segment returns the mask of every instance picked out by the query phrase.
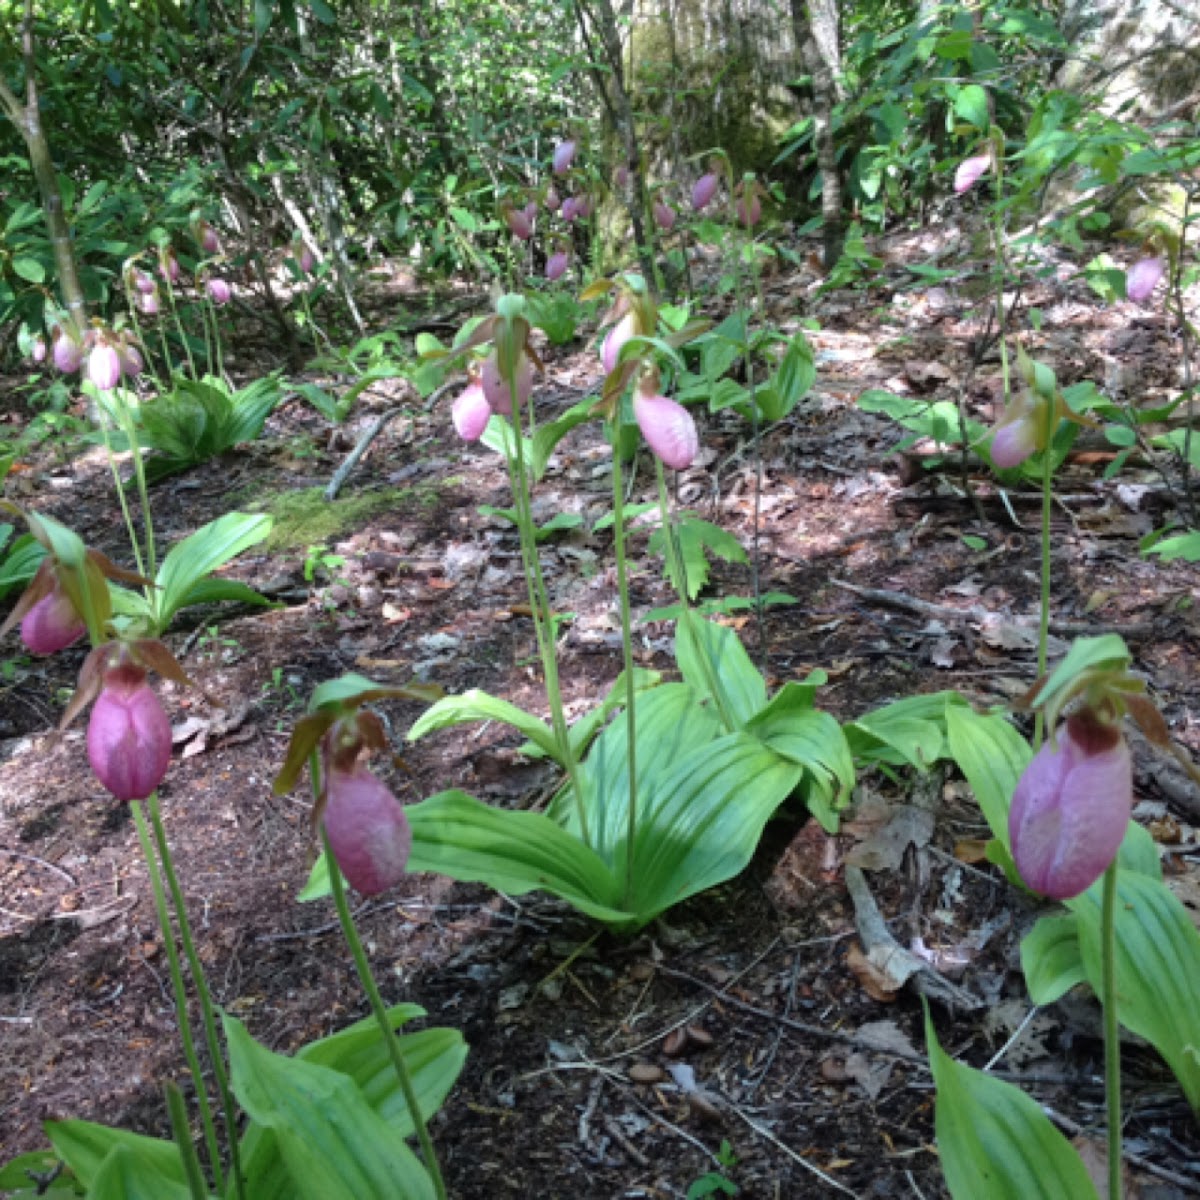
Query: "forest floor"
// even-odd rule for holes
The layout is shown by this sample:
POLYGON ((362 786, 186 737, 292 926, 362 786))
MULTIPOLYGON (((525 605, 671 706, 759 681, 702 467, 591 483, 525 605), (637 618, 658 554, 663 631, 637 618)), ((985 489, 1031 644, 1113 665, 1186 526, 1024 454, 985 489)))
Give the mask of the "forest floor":
MULTIPOLYGON (((1072 1134, 1093 1146, 1104 1119, 1098 1008, 1083 994, 1034 1013, 1019 970, 1018 943, 1041 910, 979 857, 984 820, 958 774, 937 770, 924 777, 863 776, 841 833, 831 838, 797 812, 781 813, 743 876, 670 911, 636 936, 610 936, 545 895, 506 900, 482 887, 417 875, 357 912, 386 1000, 423 1005, 431 1024, 460 1028, 471 1048, 465 1071, 432 1127, 452 1196, 470 1198, 683 1197, 727 1143, 726 1193, 751 1198, 942 1196, 920 997, 865 961, 859 927, 866 901, 847 890, 846 863, 858 864, 891 934, 961 988, 962 1006, 931 1008, 942 1045, 955 1056, 1018 1081, 1072 1134)), ((311 541, 308 526, 236 561, 230 573, 272 594, 278 608, 187 620, 167 639, 210 699, 162 685, 178 745, 161 796, 169 836, 214 996, 270 1048, 287 1053, 362 1016, 366 1008, 329 902, 296 903, 314 854, 307 794, 272 795, 290 729, 316 684, 352 669, 391 685, 422 677, 453 693, 476 687, 545 713, 514 530, 477 509, 509 502, 500 459, 455 439, 447 401, 429 411, 399 379, 370 391, 335 433, 298 399, 277 409, 260 441, 153 489, 158 539, 167 545, 220 513, 326 485, 357 435, 380 411, 405 403, 345 485, 350 526, 311 541)), ((972 414, 990 420, 1000 391, 995 348, 970 367, 988 308, 966 282, 915 286, 904 264, 929 258, 934 234, 895 239, 870 289, 820 294, 813 273, 775 275, 764 287, 770 318, 787 330, 816 317, 817 385, 795 411, 761 436, 760 585, 797 601, 733 619, 774 686, 825 670, 819 703, 843 721, 904 695, 955 688, 979 707, 1010 702, 1035 679, 1039 498, 1034 490, 1001 491, 979 468, 966 495, 955 467, 935 473, 890 453, 903 431, 855 405, 868 387, 952 401, 961 385, 972 414)), ((86 766, 82 722, 52 738, 84 652, 30 661, 11 644, 0 694, 0 1161, 44 1143, 41 1120, 77 1115, 168 1136, 162 1082, 185 1077, 160 935, 129 809, 108 797, 86 766)), ((1104 452, 1075 456, 1061 472, 1053 515, 1054 654, 1078 633, 1121 631, 1178 741, 1200 757, 1200 631, 1194 566, 1144 559, 1137 542, 1173 512, 1172 492, 1150 466, 1130 465, 1106 482, 1104 452)), ((535 500, 540 518, 578 512, 584 525, 542 546, 554 609, 574 614, 561 639, 563 689, 571 715, 595 705, 618 675, 620 651, 610 533, 588 531, 610 505, 610 453, 592 424, 564 441, 535 500)), ((1089 377, 1135 406, 1159 404, 1178 383, 1179 352, 1161 307, 1101 306, 1064 261, 1025 297, 1044 315, 1036 350, 1066 385, 1089 377)), ((1143 1042, 1125 1046, 1126 1143, 1136 1195, 1160 1198, 1200 1194, 1200 1128, 1168 1070, 1143 1042)), ((524 806, 554 783, 546 764, 522 759, 512 733, 495 725, 454 729, 403 746, 404 769, 380 767, 405 801, 458 787, 499 805, 524 806)), ((753 546, 756 468, 746 424, 730 412, 701 421, 703 456, 678 482, 679 502, 753 546)), ((125 562, 111 477, 98 453, 65 463, 44 452, 10 480, 10 498, 63 517, 89 542, 125 562)), ((1137 815, 1160 841, 1170 884, 1200 922, 1200 794, 1143 744, 1135 745, 1137 815)), ((546 353, 535 401, 542 415, 566 408, 599 383, 596 351, 584 340, 546 353)), ((634 536, 634 614, 672 601, 644 532, 634 536)), ((373 311, 381 324, 449 304, 376 280, 373 311)), ((669 624, 641 622, 634 651, 638 664, 671 672, 669 624)), ((747 568, 717 564, 707 597, 751 594, 747 568)), ((420 705, 381 706, 398 748, 420 705)), ((250 339, 239 362, 261 366, 272 350, 250 339)))

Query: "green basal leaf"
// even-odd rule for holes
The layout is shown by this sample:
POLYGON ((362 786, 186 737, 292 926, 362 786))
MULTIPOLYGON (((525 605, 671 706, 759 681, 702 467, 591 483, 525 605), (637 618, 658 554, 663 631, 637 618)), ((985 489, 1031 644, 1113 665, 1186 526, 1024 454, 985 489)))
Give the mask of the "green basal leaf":
POLYGON ((0 564, 0 599, 18 586, 24 586, 32 579, 46 554, 45 550, 30 534, 23 534, 14 541, 0 564))
POLYGON ((627 923, 632 915, 621 906, 617 882, 599 855, 542 813, 494 809, 460 791, 446 791, 406 809, 413 835, 413 847, 408 870, 438 873, 463 882, 482 882, 506 895, 521 895, 538 889, 554 894, 596 919, 613 924, 627 923))
POLYGON ((955 1200, 1097 1200, 1096 1190, 1079 1155, 1033 1099, 1014 1086, 953 1060, 940 1047, 926 1006, 926 1035, 931 1068, 937 1091, 935 1117, 937 1141, 945 1182, 955 1200))
POLYGON ((955 692, 942 692, 915 696, 889 703, 845 725, 845 734, 855 759, 864 765, 911 766, 924 771, 946 755, 946 714, 948 706, 965 703, 955 692))
POLYGON ((1006 718, 996 715, 983 716, 964 706, 947 710, 947 727, 950 752, 969 782, 993 835, 1005 848, 1009 850, 1008 814, 1013 794, 1022 773, 1032 757, 1032 749, 1006 718))
POLYGON ((1051 1004, 1087 977, 1079 945, 1077 917, 1073 914, 1040 918, 1020 944, 1021 963, 1030 996, 1034 1003, 1042 1006, 1051 1004))
MULTIPOLYGON (((93 1179, 87 1194, 89 1200, 196 1200, 186 1183, 177 1182, 128 1145, 117 1145, 111 1150, 93 1179)), ((179 1151, 172 1142, 170 1146, 178 1158, 179 1151)))
MULTIPOLYGON (((1182 903, 1166 885, 1136 871, 1119 871, 1116 911, 1116 967, 1119 1019, 1128 1029, 1151 1042, 1172 1069, 1193 1109, 1200 1110, 1200 1059, 1195 1055, 1200 1039, 1200 934, 1182 903)), ((1079 946, 1089 982, 1098 996, 1102 987, 1102 880, 1067 905, 1078 919, 1079 946)))
POLYGON ((461 695, 447 697, 431 707, 415 722, 408 734, 408 741, 415 741, 429 733, 467 723, 495 720, 509 724, 556 762, 562 763, 562 756, 553 732, 544 722, 507 701, 492 696, 478 689, 473 689, 461 695))
POLYGON ((247 585, 238 581, 210 577, 199 581, 186 593, 180 608, 223 602, 233 602, 261 606, 280 606, 247 585))
POLYGON ((392 1200, 399 1195, 408 1200, 433 1200, 433 1184, 414 1153, 371 1106, 350 1076, 297 1058, 280 1056, 257 1044, 237 1019, 224 1015, 223 1022, 229 1052, 232 1090, 248 1116, 274 1133, 297 1200, 392 1200))
POLYGON ((45 1130, 56 1153, 86 1187, 91 1187, 105 1160, 118 1147, 128 1148, 138 1163, 170 1182, 187 1185, 178 1149, 174 1143, 91 1122, 73 1119, 46 1122, 45 1130))
POLYGON ((768 702, 765 682, 734 631, 686 612, 677 629, 675 649, 677 663, 684 680, 702 697, 713 699, 719 711, 728 715, 735 728, 741 728, 768 702))
POLYGON ((161 632, 168 628, 173 615, 186 604, 189 593, 205 578, 250 547, 264 540, 270 532, 274 519, 268 515, 231 512, 211 522, 172 547, 160 566, 156 580, 158 587, 153 602, 156 614, 157 631, 161 632))
POLYGON ((313 714, 328 706, 368 703, 376 699, 393 698, 413 699, 425 703, 433 703, 443 697, 442 690, 436 686, 415 682, 404 685, 381 685, 358 673, 349 672, 332 680, 325 681, 313 690, 307 710, 313 714))
POLYGON ((827 833, 836 833, 839 826, 839 812, 847 804, 856 779, 853 757, 841 727, 833 717, 812 707, 815 686, 788 682, 768 704, 746 724, 745 731, 759 739, 781 757, 804 768, 809 807, 827 833))
POLYGON ((556 419, 538 426, 533 436, 529 458, 534 479, 537 483, 543 478, 551 457, 559 444, 567 434, 590 419, 595 405, 594 400, 584 400, 573 406, 556 419))

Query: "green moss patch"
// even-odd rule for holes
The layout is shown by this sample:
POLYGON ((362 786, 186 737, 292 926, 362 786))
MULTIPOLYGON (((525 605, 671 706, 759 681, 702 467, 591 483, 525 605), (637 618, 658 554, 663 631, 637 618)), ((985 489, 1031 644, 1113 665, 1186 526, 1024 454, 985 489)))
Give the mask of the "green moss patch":
POLYGON ((306 548, 312 545, 324 545, 361 526, 377 513, 402 506, 414 499, 414 490, 392 488, 352 495, 331 502, 326 500, 321 486, 269 494, 245 506, 250 510, 270 513, 274 518, 274 526, 265 546, 270 553, 306 548))

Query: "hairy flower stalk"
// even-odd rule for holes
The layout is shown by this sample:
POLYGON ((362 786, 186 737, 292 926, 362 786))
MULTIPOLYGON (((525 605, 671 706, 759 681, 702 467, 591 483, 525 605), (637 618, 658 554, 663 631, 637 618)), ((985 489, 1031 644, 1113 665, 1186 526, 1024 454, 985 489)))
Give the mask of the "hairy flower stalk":
POLYGON ((1009 830, 1014 860, 1023 880, 1034 890, 1053 899, 1064 900, 1079 895, 1098 879, 1114 860, 1129 824, 1132 802, 1132 769, 1129 749, 1119 729, 1088 708, 1070 717, 1055 743, 1049 740, 1035 755, 1020 778, 1010 807, 1009 830))

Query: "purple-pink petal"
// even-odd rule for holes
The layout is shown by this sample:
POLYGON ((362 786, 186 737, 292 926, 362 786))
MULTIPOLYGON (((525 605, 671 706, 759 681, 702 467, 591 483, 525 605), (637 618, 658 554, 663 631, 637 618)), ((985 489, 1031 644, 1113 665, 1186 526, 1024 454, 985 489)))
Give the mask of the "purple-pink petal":
POLYGON ((661 201, 655 203, 653 210, 655 221, 659 228, 665 231, 670 231, 676 223, 676 214, 674 208, 661 201))
POLYGON ((601 362, 606 375, 611 373, 616 369, 621 349, 637 332, 636 316, 632 313, 628 313, 608 331, 601 348, 601 362))
POLYGON ((492 414, 491 408, 480 383, 476 381, 470 384, 457 398, 452 407, 452 420, 458 435, 466 441, 471 442, 478 440, 486 428, 492 414))
POLYGON ((691 201, 694 211, 699 212, 709 204, 715 195, 719 185, 719 178, 715 173, 711 172, 700 177, 692 188, 691 201))
POLYGON ((327 801, 323 821, 335 860, 349 883, 362 895, 376 895, 394 886, 404 875, 412 846, 411 830, 403 807, 386 786, 367 770, 360 767, 353 771, 331 770, 326 781, 327 801))
POLYGON ((1032 415, 1004 424, 995 431, 990 448, 993 463, 999 468, 1006 469, 1018 466, 1037 451, 1037 438, 1032 415))
POLYGON ((171 753, 171 727, 165 711, 142 671, 122 666, 108 673, 104 687, 93 708, 87 732, 87 754, 93 770, 104 787, 118 799, 126 801, 144 799, 159 786, 169 765, 171 753))
POLYGON ((681 471, 692 464, 699 449, 698 433, 692 415, 683 405, 662 395, 649 395, 639 391, 634 394, 633 404, 635 419, 650 448, 666 467, 681 471))
POLYGON ((88 357, 88 378, 100 391, 109 391, 116 387, 120 380, 121 374, 120 358, 115 348, 104 341, 94 347, 88 357))
POLYGON ((1118 731, 1085 712, 1072 717, 1059 733, 1057 745, 1047 742, 1029 763, 1017 784, 1009 815, 1009 832, 1014 860, 1022 879, 1034 890, 1053 899, 1068 899, 1082 893, 1101 876, 1116 856, 1127 829, 1132 805, 1132 769, 1129 748, 1118 731))
POLYGON ((53 654, 73 644, 86 633, 86 625, 76 612, 65 591, 56 586, 52 591, 38 600, 22 619, 20 627, 20 637, 31 653, 39 655, 53 654))
POLYGON ((576 151, 576 142, 572 140, 565 140, 557 145, 553 154, 553 170, 555 174, 562 175, 566 173, 572 164, 576 151))
POLYGON ((568 254, 564 251, 558 251, 549 257, 546 264, 545 273, 547 280, 556 281, 565 273, 568 265, 568 254))
POLYGON ((512 234, 520 240, 527 240, 533 235, 532 222, 526 211, 510 209, 505 214, 506 220, 512 234))
POLYGON ((52 347, 52 357, 56 369, 64 374, 72 374, 80 370, 83 358, 82 346, 71 334, 60 330, 54 337, 52 347))
POLYGON ((970 189, 985 172, 989 169, 991 160, 990 154, 985 153, 967 158, 961 162, 956 170, 954 181, 954 190, 956 194, 961 194, 970 189))
POLYGON ((1166 272, 1166 262, 1164 258, 1156 256, 1143 259, 1134 264, 1129 270, 1126 277, 1126 292, 1129 299, 1140 303, 1149 298, 1166 272))
POLYGON ((231 298, 231 288, 228 282, 221 278, 214 277, 207 280, 206 286, 209 297, 215 305, 223 305, 229 302, 231 298))
POLYGON ((762 212, 761 202, 757 194, 752 194, 748 203, 745 197, 740 198, 735 207, 737 219, 746 229, 751 229, 761 220, 762 212))
MULTIPOLYGON (((493 352, 484 363, 481 374, 481 383, 483 392, 492 411, 506 416, 511 415, 513 407, 511 392, 508 382, 501 375, 496 354, 493 352)), ((517 374, 518 397, 522 406, 528 401, 532 386, 532 367, 528 358, 522 353, 517 366, 517 374)))

